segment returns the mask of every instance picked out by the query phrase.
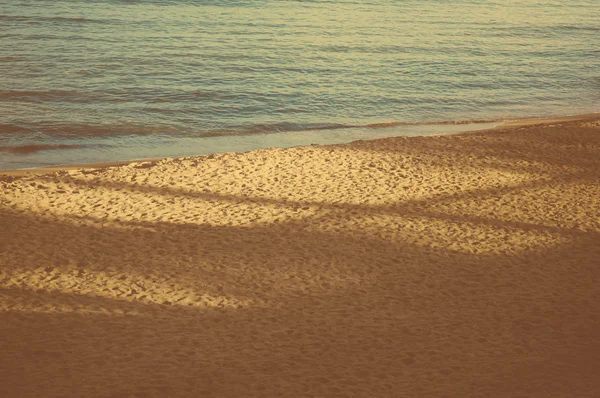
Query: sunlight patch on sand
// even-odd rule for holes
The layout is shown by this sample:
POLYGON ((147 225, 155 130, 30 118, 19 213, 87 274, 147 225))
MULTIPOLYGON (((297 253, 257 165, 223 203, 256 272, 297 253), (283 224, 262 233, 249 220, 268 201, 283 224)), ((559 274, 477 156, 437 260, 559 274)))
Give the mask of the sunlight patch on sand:
POLYGON ((383 214, 376 214, 347 217, 331 215, 325 221, 314 225, 315 230, 325 232, 370 239, 379 239, 398 244, 406 244, 418 247, 451 251, 459 253, 494 255, 505 254, 514 254, 529 251, 538 251, 569 242, 568 238, 557 233, 553 233, 543 230, 537 230, 533 227, 529 229, 494 225, 497 221, 492 219, 475 222, 452 220, 444 219, 446 215, 432 213, 427 216, 398 216, 383 214))
MULTIPOLYGON (((24 293, 25 289, 20 289, 19 294, 10 295, 0 294, 0 313, 5 312, 11 312, 49 314, 70 314, 93 315, 128 316, 136 316, 149 315, 142 311, 129 309, 120 309, 112 307, 105 307, 88 303, 83 303, 75 302, 71 303, 64 300, 60 300, 48 301, 47 298, 33 298, 24 293)), ((32 291, 38 293, 41 291, 32 291)))
POLYGON ((135 187, 125 188, 117 184, 104 186, 101 182, 89 182, 71 179, 54 181, 39 177, 14 181, 7 191, 5 198, 15 209, 31 211, 46 216, 52 216, 84 223, 84 218, 96 222, 120 222, 190 224, 220 226, 236 226, 277 223, 292 220, 300 220, 313 214, 316 206, 304 205, 296 203, 255 201, 245 196, 234 198, 206 192, 161 192, 135 187))
MULTIPOLYGON (((136 275, 130 270, 120 275, 112 275, 106 272, 98 272, 81 269, 65 269, 48 267, 31 270, 16 269, 0 273, 0 289, 25 289, 33 292, 58 293, 75 297, 79 295, 125 301, 135 303, 190 307, 203 309, 212 308, 225 308, 236 309, 253 305, 252 300, 242 300, 229 296, 212 295, 207 293, 198 294, 191 289, 182 287, 174 282, 172 278, 165 278, 163 282, 156 278, 148 278, 142 275, 136 275)), ((0 295, 0 310, 12 308, 3 303, 0 295)), ((79 308, 78 300, 73 300, 72 309, 79 308)), ((59 313, 64 311, 55 308, 59 313)))
POLYGON ((535 174, 467 165, 453 166, 439 163, 435 158, 390 153, 374 158, 364 152, 337 147, 335 156, 330 156, 331 149, 308 147, 288 151, 274 150, 281 157, 273 159, 262 156, 261 151, 244 154, 250 165, 236 162, 236 154, 223 154, 192 161, 188 159, 162 160, 155 165, 141 167, 136 164, 103 170, 78 170, 59 173, 53 176, 31 176, 3 184, 4 198, 12 208, 72 221, 79 224, 129 223, 132 228, 153 228, 148 224, 159 223, 222 226, 248 226, 293 223, 308 219, 319 219, 325 214, 357 211, 369 213, 397 212, 389 207, 423 205, 439 202, 461 202, 463 197, 479 196, 495 189, 511 189, 536 178, 535 174), (310 168, 310 173, 298 173, 297 168, 310 168))

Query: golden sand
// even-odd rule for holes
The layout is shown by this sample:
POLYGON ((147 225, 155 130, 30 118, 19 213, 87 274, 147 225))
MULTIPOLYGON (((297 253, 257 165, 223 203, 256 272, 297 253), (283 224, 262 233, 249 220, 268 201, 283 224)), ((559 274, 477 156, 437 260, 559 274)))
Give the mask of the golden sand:
POLYGON ((0 181, 0 397, 442 397, 600 397, 600 118, 583 120, 560 120, 552 124, 523 124, 489 131, 437 137, 392 138, 333 146, 312 146, 132 163, 113 167, 5 175, 0 181))

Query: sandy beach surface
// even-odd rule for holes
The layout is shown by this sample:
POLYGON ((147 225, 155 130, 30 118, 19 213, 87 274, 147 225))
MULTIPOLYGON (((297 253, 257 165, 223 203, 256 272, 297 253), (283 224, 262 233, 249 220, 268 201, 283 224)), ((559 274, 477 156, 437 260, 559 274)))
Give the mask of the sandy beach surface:
POLYGON ((445 136, 380 139, 333 146, 311 146, 131 163, 118 166, 39 172, 11 172, 0 177, 0 397, 600 397, 600 116, 576 120, 517 124, 487 131, 445 136))

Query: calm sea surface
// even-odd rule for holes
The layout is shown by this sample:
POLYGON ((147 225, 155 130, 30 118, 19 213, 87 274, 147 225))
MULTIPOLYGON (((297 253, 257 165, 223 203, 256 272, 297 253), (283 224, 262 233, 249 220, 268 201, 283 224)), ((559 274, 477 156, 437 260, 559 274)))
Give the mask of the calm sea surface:
POLYGON ((0 169, 247 150, 253 148, 350 141, 354 139, 409 134, 431 134, 478 128, 488 125, 420 124, 412 123, 511 119, 521 117, 600 112, 600 0, 360 0, 298 1, 118 0, 0 0, 0 169))

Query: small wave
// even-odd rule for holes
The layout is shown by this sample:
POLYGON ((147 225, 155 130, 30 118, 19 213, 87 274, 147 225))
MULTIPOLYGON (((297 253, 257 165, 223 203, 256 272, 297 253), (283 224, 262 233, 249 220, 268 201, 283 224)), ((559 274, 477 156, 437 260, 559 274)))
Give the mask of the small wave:
POLYGON ((0 15, 0 21, 31 22, 29 23, 48 22, 57 22, 80 23, 105 23, 108 21, 102 20, 92 19, 77 17, 37 17, 33 16, 11 15, 0 15))
POLYGON ((36 152, 49 150, 72 149, 77 149, 83 147, 80 145, 69 145, 65 144, 57 145, 49 145, 36 145, 10 146, 0 146, 0 153, 25 154, 35 153, 36 152))
POLYGON ((211 137, 241 135, 255 135, 299 131, 335 130, 340 129, 368 129, 389 128, 405 126, 422 126, 457 125, 480 124, 501 122, 505 119, 478 119, 476 120, 440 121, 434 122, 396 122, 398 121, 374 123, 360 125, 350 124, 303 124, 286 123, 268 124, 260 124, 242 128, 224 129, 216 130, 202 133, 202 137, 211 137))
MULTIPOLYGON (((73 103, 130 102, 137 100, 142 104, 155 103, 168 103, 195 102, 205 100, 226 100, 239 98, 239 96, 222 92, 212 91, 183 91, 179 92, 175 91, 166 92, 162 91, 149 89, 121 90, 114 89, 101 91, 100 90, 86 91, 64 90, 32 91, 22 90, 0 90, 0 101, 15 101, 31 103, 51 102, 49 101, 73 103)), ((94 73, 90 71, 82 70, 77 74, 86 76, 94 73)), ((4 60, 13 61, 19 61, 23 59, 11 59, 7 57, 0 57, 0 61, 4 60)))
POLYGON ((278 133, 296 131, 325 130, 348 128, 355 127, 351 125, 335 124, 308 124, 304 125, 292 123, 277 123, 275 124, 259 124, 246 127, 242 127, 229 129, 220 129, 202 133, 203 137, 231 136, 234 135, 254 135, 278 133))
POLYGON ((368 124, 364 126, 355 126, 357 127, 380 128, 402 126, 425 126, 429 125, 433 126, 440 125, 456 125, 479 124, 492 123, 501 122, 505 119, 474 119, 472 120, 462 120, 448 121, 426 122, 389 122, 368 124))
POLYGON ((85 18, 63 17, 40 17, 39 20, 50 21, 66 22, 85 23, 103 23, 107 21, 92 19, 85 18))
POLYGON ((72 98, 75 98, 80 94, 74 91, 63 90, 41 91, 28 91, 6 90, 0 90, 0 101, 13 101, 34 102, 34 103, 53 100, 55 101, 72 98))
POLYGON ((600 27, 595 26, 575 25, 560 25, 556 26, 552 26, 548 28, 554 29, 571 31, 575 30, 576 31, 589 31, 593 32, 596 31, 600 31, 600 27))
MULTIPOLYGON (((36 142, 60 139, 86 139, 115 137, 159 135, 179 137, 207 137, 260 135, 293 132, 350 129, 379 129, 399 127, 421 126, 460 125, 492 123, 506 121, 504 119, 484 119, 480 120, 468 120, 425 122, 401 122, 395 121, 364 124, 316 123, 287 123, 259 124, 203 131, 193 130, 168 125, 156 126, 133 124, 116 124, 98 125, 76 124, 56 124, 46 123, 18 125, 14 124, 0 124, 0 138, 17 138, 21 142, 36 142)), ((7 146, 0 150, 6 152, 35 152, 27 146, 19 147, 7 146)), ((65 149, 64 145, 46 149, 65 149)), ((38 148, 37 144, 31 148, 38 148)))
POLYGON ((180 134, 183 130, 170 126, 153 126, 137 124, 129 124, 128 123, 99 125, 50 123, 41 122, 37 123, 30 123, 22 125, 8 124, 0 124, 0 138, 7 137, 16 137, 27 142, 43 140, 82 138, 93 138, 114 137, 130 135, 135 136, 142 136, 158 134, 164 134, 175 135, 180 134))
POLYGON ((30 133, 33 131, 32 130, 26 127, 10 124, 0 124, 0 134, 4 134, 23 133, 30 133))

